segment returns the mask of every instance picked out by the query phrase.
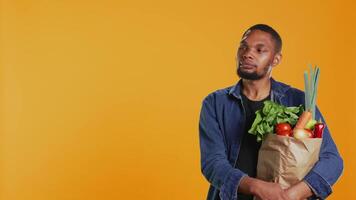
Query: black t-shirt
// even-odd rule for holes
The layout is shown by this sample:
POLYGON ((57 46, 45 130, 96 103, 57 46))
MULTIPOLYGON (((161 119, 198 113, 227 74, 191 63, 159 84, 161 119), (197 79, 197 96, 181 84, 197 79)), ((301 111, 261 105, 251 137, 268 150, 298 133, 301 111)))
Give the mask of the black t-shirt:
MULTIPOLYGON (((256 136, 247 132, 251 127, 256 115, 255 112, 263 108, 263 102, 270 99, 270 95, 264 99, 259 101, 253 101, 249 99, 244 95, 242 93, 242 97, 243 105, 245 110, 246 120, 245 124, 244 135, 240 145, 240 150, 238 155, 238 159, 236 165, 236 167, 251 177, 256 177, 256 172, 258 157, 258 153, 262 142, 257 142, 256 136)), ((238 193, 239 200, 252 200, 254 196, 250 195, 246 195, 238 193)))

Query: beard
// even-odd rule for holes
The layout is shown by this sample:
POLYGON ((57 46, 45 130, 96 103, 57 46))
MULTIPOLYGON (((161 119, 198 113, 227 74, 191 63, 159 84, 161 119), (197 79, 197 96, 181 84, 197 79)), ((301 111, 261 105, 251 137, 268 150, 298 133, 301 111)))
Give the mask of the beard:
POLYGON ((241 67, 239 66, 241 65, 238 65, 237 72, 237 74, 240 78, 250 80, 259 80, 266 76, 266 74, 270 71, 271 67, 272 66, 268 66, 263 69, 263 73, 261 74, 256 73, 258 72, 247 72, 243 71, 241 67))

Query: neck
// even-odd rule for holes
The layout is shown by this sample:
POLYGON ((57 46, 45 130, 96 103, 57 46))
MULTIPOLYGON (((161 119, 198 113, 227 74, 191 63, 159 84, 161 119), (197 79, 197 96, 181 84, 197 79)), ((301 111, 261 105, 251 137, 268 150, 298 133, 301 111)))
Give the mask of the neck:
POLYGON ((269 76, 268 76, 258 80, 252 80, 242 79, 242 86, 243 84, 242 91, 243 93, 248 99, 257 101, 261 100, 265 98, 269 95, 271 87, 271 80, 269 76))

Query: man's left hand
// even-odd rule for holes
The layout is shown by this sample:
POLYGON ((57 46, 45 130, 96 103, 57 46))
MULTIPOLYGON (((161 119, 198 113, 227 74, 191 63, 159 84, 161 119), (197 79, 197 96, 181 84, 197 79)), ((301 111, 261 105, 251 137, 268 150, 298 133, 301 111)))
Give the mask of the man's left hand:
POLYGON ((304 200, 313 195, 312 191, 311 190, 307 184, 303 181, 300 182, 294 185, 287 189, 286 188, 287 197, 288 195, 290 199, 295 200, 304 200))

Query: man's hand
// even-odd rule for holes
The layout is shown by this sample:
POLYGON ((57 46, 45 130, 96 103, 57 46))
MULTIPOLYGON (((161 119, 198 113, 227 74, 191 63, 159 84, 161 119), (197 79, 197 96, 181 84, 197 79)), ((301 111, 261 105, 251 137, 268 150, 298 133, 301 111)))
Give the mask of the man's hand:
POLYGON ((256 185, 256 187, 253 192, 257 199, 266 200, 291 200, 287 194, 286 191, 284 191, 278 183, 273 183, 261 181, 261 182, 256 185))
POLYGON ((264 200, 291 200, 287 194, 285 190, 283 190, 279 184, 267 182, 253 178, 246 176, 241 180, 240 185, 238 189, 239 192, 246 194, 251 194, 257 197, 257 199, 264 200))
POLYGON ((288 196, 291 200, 304 200, 313 195, 312 191, 311 190, 307 184, 303 181, 300 182, 294 185, 287 189, 286 188, 286 192, 288 196))

